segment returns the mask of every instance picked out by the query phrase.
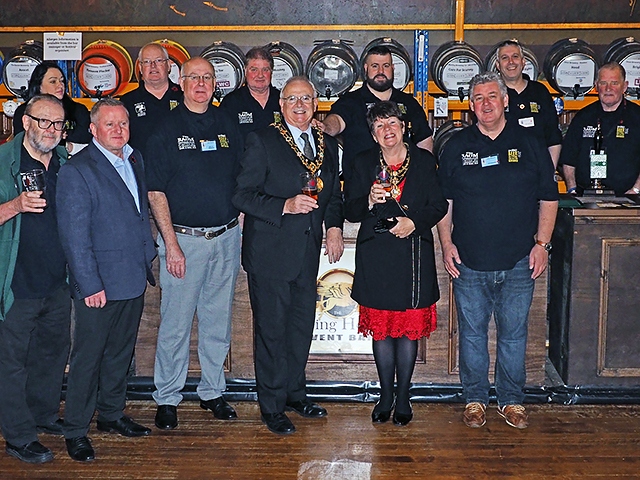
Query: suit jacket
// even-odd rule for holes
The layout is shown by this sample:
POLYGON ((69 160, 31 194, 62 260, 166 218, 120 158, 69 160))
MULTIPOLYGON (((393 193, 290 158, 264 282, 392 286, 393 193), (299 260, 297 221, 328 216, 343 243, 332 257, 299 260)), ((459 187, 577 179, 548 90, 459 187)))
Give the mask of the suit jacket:
POLYGON ((140 213, 130 192, 112 164, 93 143, 76 155, 59 170, 57 192, 57 212, 60 237, 69 264, 71 290, 74 298, 81 299, 105 289, 107 301, 132 299, 141 295, 145 290, 147 281, 155 285, 151 269, 151 262, 156 254, 155 245, 151 234, 147 194, 142 156, 136 149, 130 158, 138 185, 140 213))
MULTIPOLYGON (((244 269, 248 272, 288 281, 295 279, 303 268, 318 268, 323 232, 323 222, 326 229, 343 226, 342 202, 338 167, 337 144, 332 137, 325 135, 325 155, 320 177, 325 185, 318 197, 319 208, 307 214, 282 214, 285 201, 289 198, 301 193, 300 174, 307 170, 276 128, 271 126, 249 134, 232 203, 245 214, 243 237, 242 262, 244 269), (316 265, 304 265, 303 260, 308 244, 318 252, 316 265)), ((317 134, 314 130, 314 139, 318 146, 317 134)))

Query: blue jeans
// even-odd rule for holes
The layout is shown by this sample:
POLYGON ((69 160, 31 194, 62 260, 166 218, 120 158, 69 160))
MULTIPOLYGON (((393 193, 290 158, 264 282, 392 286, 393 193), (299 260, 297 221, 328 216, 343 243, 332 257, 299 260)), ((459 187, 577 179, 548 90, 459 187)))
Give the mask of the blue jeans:
POLYGON ((528 256, 516 263, 513 269, 504 271, 475 271, 463 265, 457 265, 461 275, 453 281, 459 328, 459 353, 460 377, 467 403, 474 402, 488 404, 490 384, 488 378, 489 363, 488 340, 488 331, 490 319, 493 313, 497 329, 497 353, 495 367, 495 386, 499 405, 520 404, 524 401, 523 389, 526 381, 525 358, 527 338, 528 315, 533 296, 534 284, 528 264, 528 256))

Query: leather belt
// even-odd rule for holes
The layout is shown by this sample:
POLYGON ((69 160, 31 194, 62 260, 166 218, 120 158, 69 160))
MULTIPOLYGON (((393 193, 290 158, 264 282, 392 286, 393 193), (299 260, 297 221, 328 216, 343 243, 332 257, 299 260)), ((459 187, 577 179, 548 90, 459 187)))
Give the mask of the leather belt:
POLYGON ((174 224, 173 227, 175 232, 187 235, 202 237, 208 240, 210 240, 218 236, 235 227, 239 224, 238 218, 236 218, 223 227, 217 230, 203 230, 174 224))

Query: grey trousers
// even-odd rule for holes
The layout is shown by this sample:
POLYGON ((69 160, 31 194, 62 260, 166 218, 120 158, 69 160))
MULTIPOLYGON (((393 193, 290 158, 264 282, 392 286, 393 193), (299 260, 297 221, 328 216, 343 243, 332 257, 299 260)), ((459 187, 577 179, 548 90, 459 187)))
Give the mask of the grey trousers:
POLYGON ((155 390, 152 397, 160 405, 178 405, 183 398, 181 392, 185 384, 188 372, 190 335, 195 312, 198 319, 198 354, 201 370, 201 377, 197 390, 199 397, 205 401, 220 397, 225 389, 224 362, 229 349, 231 337, 231 313, 236 281, 240 265, 240 227, 235 227, 210 240, 200 237, 176 233, 179 244, 186 258, 186 275, 181 280, 172 276, 166 271, 166 249, 162 237, 158 236, 160 266, 161 306, 161 323, 158 333, 154 372, 155 390))

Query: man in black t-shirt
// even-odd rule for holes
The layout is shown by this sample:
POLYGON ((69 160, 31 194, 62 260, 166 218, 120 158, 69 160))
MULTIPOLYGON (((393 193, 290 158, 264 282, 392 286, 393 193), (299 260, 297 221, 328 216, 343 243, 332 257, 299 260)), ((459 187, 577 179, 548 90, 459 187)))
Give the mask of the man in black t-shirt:
POLYGON ((153 42, 142 47, 139 52, 138 63, 140 70, 141 78, 138 88, 122 96, 121 100, 129 112, 130 126, 130 139, 129 144, 143 153, 143 157, 147 158, 144 149, 148 140, 161 120, 173 109, 182 102, 183 94, 179 86, 174 83, 169 79, 170 67, 170 60, 166 49, 160 44, 153 42))
POLYGON ((22 121, 24 132, 17 134, 14 140, 0 147, 0 321, 0 383, 2 390, 0 397, 0 422, 8 454, 28 463, 43 463, 53 460, 53 452, 38 442, 38 432, 62 435, 62 421, 59 417, 60 396, 70 342, 70 317, 71 301, 66 278, 66 263, 58 232, 55 201, 58 171, 66 159, 66 150, 62 147, 56 148, 62 137, 65 119, 63 104, 52 95, 37 95, 28 102, 22 121), (44 172, 45 191, 24 191, 19 173, 40 169, 44 172))
POLYGON ((370 49, 364 60, 363 68, 365 77, 365 83, 360 89, 344 94, 333 104, 330 112, 323 122, 325 132, 333 137, 342 134, 343 142, 343 149, 342 168, 345 179, 351 174, 351 164, 358 153, 362 152, 374 147, 375 143, 369 129, 366 119, 366 114, 372 105, 381 101, 392 101, 396 103, 403 114, 403 119, 407 127, 405 136, 419 147, 431 151, 433 147, 432 131, 428 124, 425 112, 417 101, 411 96, 393 87, 394 69, 390 50, 383 45, 370 49))
POLYGON ((269 51, 261 47, 254 47, 247 52, 245 63, 245 85, 225 96, 220 104, 220 108, 228 112, 232 118, 236 121, 244 139, 249 133, 268 126, 273 123, 280 120, 281 111, 279 101, 280 91, 271 84, 274 61, 269 51))
POLYGON ((190 332, 196 310, 198 315, 198 352, 201 369, 201 379, 197 389, 201 408, 212 410, 215 417, 224 421, 236 418, 235 410, 221 396, 225 389, 224 362, 229 349, 231 334, 231 309, 240 260, 240 231, 237 210, 231 202, 243 142, 237 126, 225 112, 211 105, 215 84, 215 74, 212 64, 200 57, 194 57, 182 65, 180 84, 184 92, 184 102, 165 117, 147 143, 146 173, 151 207, 159 232, 160 284, 162 288, 161 307, 161 321, 158 333, 154 375, 156 389, 152 396, 158 405, 155 424, 160 429, 173 429, 178 425, 177 412, 188 373, 190 332))
POLYGON ((497 67, 507 87, 509 102, 506 118, 517 122, 521 126, 529 129, 545 142, 555 166, 557 166, 562 142, 562 136, 559 126, 557 113, 551 96, 547 88, 542 84, 529 78, 523 74, 525 59, 521 46, 517 40, 506 40, 497 47, 497 67))
POLYGON ((444 195, 449 201, 449 212, 437 225, 445 267, 452 277, 458 318, 460 377, 467 405, 463 417, 468 427, 481 427, 486 421, 485 411, 489 398, 489 357, 487 338, 490 319, 493 314, 497 327, 497 349, 495 385, 499 412, 512 427, 527 428, 528 420, 524 407, 525 361, 528 316, 534 289, 534 280, 546 270, 558 203, 558 194, 552 162, 545 144, 528 130, 505 118, 504 110, 508 103, 506 86, 497 73, 484 73, 475 76, 470 83, 470 108, 477 116, 477 124, 456 133, 446 145, 440 158, 439 175, 444 195))
POLYGON ((623 97, 628 85, 624 68, 617 63, 612 62, 600 67, 596 83, 599 100, 581 109, 572 120, 563 143, 563 149, 560 157, 568 193, 581 194, 584 189, 591 188, 591 151, 594 147, 594 135, 599 125, 603 137, 601 150, 606 156, 606 177, 601 179, 604 186, 615 191, 615 195, 640 194, 640 107, 623 97))

